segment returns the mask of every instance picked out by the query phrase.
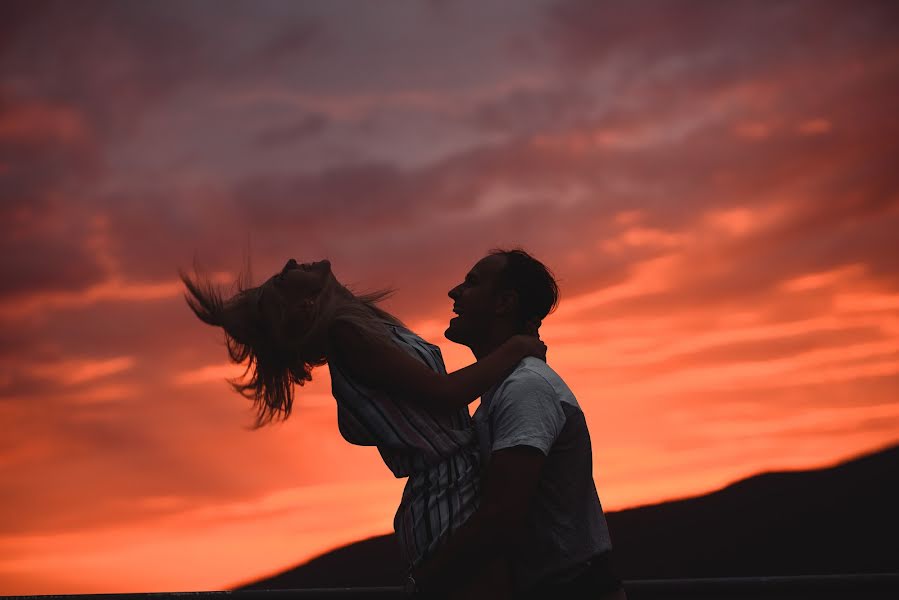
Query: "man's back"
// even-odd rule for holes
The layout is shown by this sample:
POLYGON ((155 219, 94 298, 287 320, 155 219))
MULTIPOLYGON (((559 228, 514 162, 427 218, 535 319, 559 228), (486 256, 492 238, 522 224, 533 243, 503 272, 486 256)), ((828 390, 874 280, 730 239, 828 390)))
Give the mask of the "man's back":
POLYGON ((485 461, 495 451, 518 446, 528 446, 539 449, 547 458, 541 473, 536 493, 515 547, 520 549, 512 560, 517 588, 526 589, 546 578, 561 582, 579 576, 578 568, 594 556, 611 549, 608 530, 592 476, 592 448, 584 416, 572 392, 560 377, 543 361, 529 357, 521 362, 513 373, 494 390, 485 395, 474 419, 485 461))

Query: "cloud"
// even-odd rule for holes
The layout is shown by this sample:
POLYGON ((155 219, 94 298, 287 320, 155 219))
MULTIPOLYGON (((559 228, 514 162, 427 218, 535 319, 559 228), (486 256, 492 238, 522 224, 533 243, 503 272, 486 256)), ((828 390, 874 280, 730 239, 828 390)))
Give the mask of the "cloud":
POLYGON ((125 356, 101 360, 68 360, 51 364, 46 363, 34 365, 29 369, 32 376, 44 379, 56 379, 65 385, 71 385, 83 383, 126 371, 134 365, 133 357, 125 356))
POLYGON ((31 105, 21 105, 12 109, 7 109, 0 117, 0 139, 7 142, 34 143, 49 142, 59 145, 81 145, 88 139, 89 133, 80 114, 68 107, 47 105, 39 102, 31 105))
POLYGON ((91 125, 108 134, 119 128, 131 128, 135 123, 135 115, 178 85, 187 81, 200 49, 199 42, 186 25, 153 10, 145 10, 135 3, 110 4, 98 2, 87 2, 75 7, 56 2, 37 2, 29 6, 28 14, 13 31, 0 59, 6 73, 12 80, 19 81, 18 94, 58 100, 64 99, 86 112, 91 125), (59 69, 55 56, 65 56, 67 69, 59 69), (42 44, 40 51, 34 52, 34 42, 42 44), (166 39, 166 44, 157 44, 158 39, 166 39))
POLYGON ((0 316, 8 319, 31 313, 86 306, 105 301, 149 301, 180 296, 183 291, 183 285, 178 281, 142 283, 132 283, 112 280, 93 286, 83 291, 42 294, 33 294, 26 300, 17 300, 0 305, 0 316))
POLYGON ((660 0, 638 3, 594 3, 587 0, 565 0, 549 5, 545 27, 546 40, 557 48, 561 60, 578 67, 595 66, 622 59, 632 68, 649 65, 676 75, 684 70, 697 69, 709 77, 724 81, 747 77, 762 72, 776 73, 802 64, 809 59, 808 49, 813 49, 815 61, 829 63, 841 55, 867 52, 873 47, 889 43, 889 38, 880 24, 894 14, 894 7, 877 2, 863 2, 851 8, 838 2, 792 1, 768 10, 761 10, 752 2, 733 2, 726 6, 711 1, 701 2, 687 10, 676 1, 660 0), (758 44, 761 36, 766 43, 758 44))
POLYGON ((485 130, 517 135, 517 136, 569 129, 590 120, 597 108, 597 98, 581 89, 564 87, 550 87, 545 85, 540 87, 531 86, 514 89, 498 98, 486 100, 474 108, 471 119, 476 126, 485 130))
POLYGON ((797 131, 802 135, 813 136, 829 134, 832 129, 832 123, 828 120, 823 118, 807 119, 798 124, 797 131))
POLYGON ((796 292, 801 292, 813 289, 818 289, 824 287, 830 287, 842 284, 850 283, 854 280, 858 280, 862 278, 865 272, 863 265, 855 264, 829 270, 822 272, 805 275, 786 281, 782 284, 782 288, 787 291, 796 292))
POLYGON ((228 379, 233 379, 240 378, 245 372, 245 367, 231 363, 209 365, 180 373, 174 379, 175 385, 191 385, 201 383, 206 383, 212 381, 222 381, 228 379))
POLYGON ((295 122, 270 128, 260 133, 257 138, 257 145, 264 147, 279 146, 288 144, 314 136, 320 133, 325 129, 329 122, 328 118, 320 114, 310 114, 295 122))
POLYGON ((270 62, 280 62, 286 59, 294 59, 308 56, 319 40, 323 33, 321 23, 310 18, 305 17, 289 21, 274 35, 270 39, 265 41, 262 46, 253 57, 254 61, 263 63, 270 62))

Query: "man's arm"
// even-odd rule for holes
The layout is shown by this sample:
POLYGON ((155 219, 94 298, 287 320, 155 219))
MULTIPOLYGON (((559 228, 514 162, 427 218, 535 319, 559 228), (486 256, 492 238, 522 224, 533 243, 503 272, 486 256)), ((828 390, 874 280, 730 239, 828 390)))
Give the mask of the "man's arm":
POLYGON ((494 451, 483 478, 483 493, 479 509, 457 530, 437 552, 412 574, 419 588, 424 592, 433 591, 445 592, 459 585, 461 577, 470 578, 485 564, 499 555, 504 554, 515 541, 536 490, 541 470, 547 458, 542 451, 532 446, 520 445, 494 451))

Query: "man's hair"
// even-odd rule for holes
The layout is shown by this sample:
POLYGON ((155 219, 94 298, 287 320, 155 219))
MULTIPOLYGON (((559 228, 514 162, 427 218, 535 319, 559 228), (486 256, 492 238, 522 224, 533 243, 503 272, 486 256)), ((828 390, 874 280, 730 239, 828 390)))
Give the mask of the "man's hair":
POLYGON ((508 289, 517 293, 519 301, 518 319, 521 326, 533 321, 538 327, 541 321, 558 306, 559 298, 559 289, 555 277, 545 265, 520 248, 512 249, 494 249, 489 252, 490 255, 506 257, 506 264, 497 276, 496 286, 501 289, 508 289))

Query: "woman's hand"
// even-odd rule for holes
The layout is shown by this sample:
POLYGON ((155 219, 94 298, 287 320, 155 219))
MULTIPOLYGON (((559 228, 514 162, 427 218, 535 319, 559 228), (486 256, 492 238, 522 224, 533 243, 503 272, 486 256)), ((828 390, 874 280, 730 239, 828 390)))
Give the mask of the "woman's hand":
POLYGON ((520 350, 522 358, 532 356, 541 360, 546 361, 547 346, 540 339, 535 330, 535 334, 521 334, 513 336, 512 341, 520 350))

